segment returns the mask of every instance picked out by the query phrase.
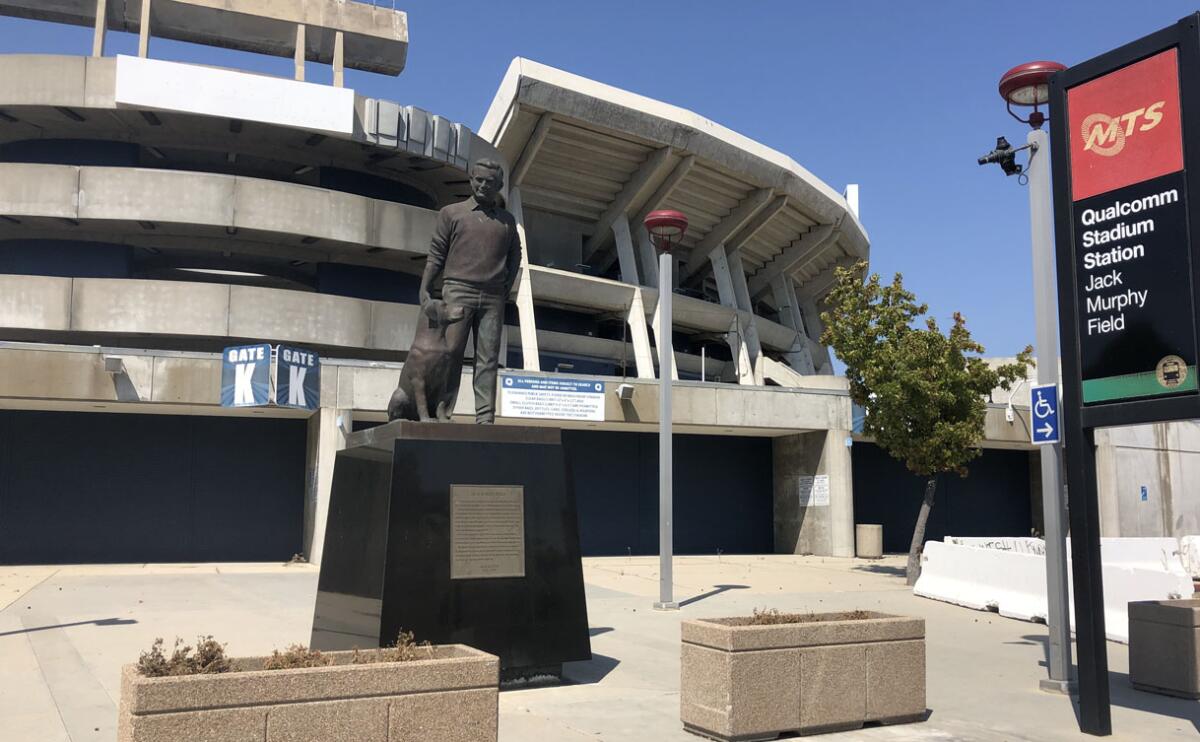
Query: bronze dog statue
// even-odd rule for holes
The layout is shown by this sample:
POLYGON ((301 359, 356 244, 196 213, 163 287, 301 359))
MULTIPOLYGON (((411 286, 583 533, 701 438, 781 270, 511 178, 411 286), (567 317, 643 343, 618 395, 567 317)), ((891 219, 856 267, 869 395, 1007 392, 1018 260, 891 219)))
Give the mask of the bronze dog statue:
POLYGON ((414 338, 402 369, 398 385, 388 404, 388 421, 399 419, 446 422, 450 420, 459 390, 463 360, 470 324, 464 321, 468 316, 468 309, 460 305, 450 305, 440 300, 430 299, 421 309, 414 338))

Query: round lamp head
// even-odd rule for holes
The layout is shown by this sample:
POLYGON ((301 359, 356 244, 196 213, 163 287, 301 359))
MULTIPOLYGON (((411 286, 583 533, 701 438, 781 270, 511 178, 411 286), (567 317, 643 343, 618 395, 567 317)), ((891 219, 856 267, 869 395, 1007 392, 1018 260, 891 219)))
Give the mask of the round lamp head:
POLYGON ((1049 98, 1048 84, 1050 76, 1055 73, 1067 69, 1064 65, 1050 61, 1036 61, 1014 67, 1003 75, 999 84, 999 92, 1009 105, 1036 107, 1047 103, 1049 98))
POLYGON ((677 246, 682 239, 688 227, 688 219, 682 212, 674 210, 658 210, 650 212, 645 218, 644 224, 653 243, 660 251, 669 253, 677 246))

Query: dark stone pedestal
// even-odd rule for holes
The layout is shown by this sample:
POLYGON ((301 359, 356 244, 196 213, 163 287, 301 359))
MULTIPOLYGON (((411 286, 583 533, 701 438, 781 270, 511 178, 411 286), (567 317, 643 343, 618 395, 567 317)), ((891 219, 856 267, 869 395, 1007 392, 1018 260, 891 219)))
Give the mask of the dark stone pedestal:
MULTIPOLYGON (((311 647, 326 650, 386 646, 402 631, 413 631, 418 641, 462 643, 499 656, 504 678, 560 672, 562 662, 591 659, 576 510, 558 429, 398 421, 349 435, 348 448, 337 453, 315 612, 311 647), (523 489, 523 498, 513 495, 508 504, 523 503, 523 576, 452 578, 451 489, 466 484, 523 489)), ((520 536, 513 536, 501 550, 510 555, 495 562, 500 573, 521 572, 520 563, 511 557, 512 547, 520 548, 520 536)), ((459 516, 459 571, 463 570, 463 546, 474 538, 464 516, 459 516)), ((471 554, 472 573, 488 570, 489 547, 471 554)))

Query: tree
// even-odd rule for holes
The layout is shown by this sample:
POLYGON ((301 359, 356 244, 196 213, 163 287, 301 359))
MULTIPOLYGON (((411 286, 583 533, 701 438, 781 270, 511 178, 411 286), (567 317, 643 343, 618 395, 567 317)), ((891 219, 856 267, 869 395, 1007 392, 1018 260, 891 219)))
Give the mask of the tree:
POLYGON ((914 584, 920 573, 920 554, 939 475, 952 472, 966 477, 968 463, 980 454, 979 442, 983 439, 988 396, 997 386, 1008 391, 1016 380, 1023 379, 1032 363, 1032 348, 1027 346, 1014 362, 991 368, 980 356, 985 348, 971 338, 962 314, 955 312, 949 334, 943 334, 934 318, 925 316, 928 306, 917 303, 914 294, 904 288, 899 272, 890 285, 882 285, 878 273, 866 278, 867 264, 861 262, 850 268, 837 268, 835 285, 827 297, 828 310, 821 315, 826 327, 821 339, 845 363, 851 399, 866 410, 863 433, 917 475, 927 478, 924 497, 915 525, 907 565, 908 585, 914 584))

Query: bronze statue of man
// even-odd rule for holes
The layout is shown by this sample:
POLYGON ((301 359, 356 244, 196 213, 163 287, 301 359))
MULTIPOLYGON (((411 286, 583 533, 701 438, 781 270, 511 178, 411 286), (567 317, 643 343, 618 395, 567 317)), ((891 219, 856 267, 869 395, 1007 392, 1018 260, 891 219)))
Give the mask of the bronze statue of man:
POLYGON ((476 402, 476 423, 488 424, 494 423, 497 375, 506 301, 520 268, 521 243, 514 217, 500 205, 504 176, 502 166, 494 160, 481 159, 472 166, 470 180, 472 197, 440 209, 419 292, 422 308, 430 301, 430 289, 439 277, 443 278, 442 299, 447 305, 465 307, 467 322, 474 337, 474 367, 473 384, 476 402))

